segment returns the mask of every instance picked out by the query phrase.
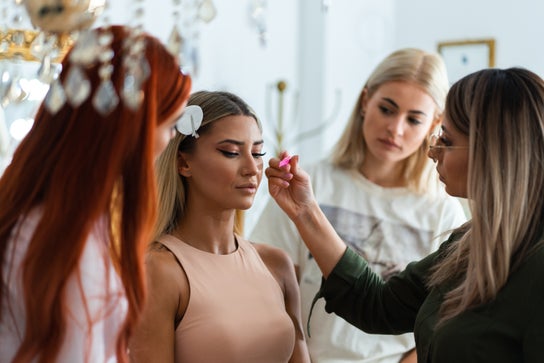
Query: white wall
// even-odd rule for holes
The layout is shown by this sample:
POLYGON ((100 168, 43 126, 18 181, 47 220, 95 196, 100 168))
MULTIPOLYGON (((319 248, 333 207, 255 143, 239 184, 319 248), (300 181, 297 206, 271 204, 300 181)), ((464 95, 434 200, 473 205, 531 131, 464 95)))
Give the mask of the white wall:
POLYGON ((444 41, 485 38, 494 38, 496 42, 495 66, 501 68, 516 66, 525 67, 544 77, 544 48, 540 45, 544 34, 542 24, 542 14, 544 14, 544 2, 537 0, 519 0, 515 1, 499 0, 460 0, 452 1, 418 0, 407 1, 397 0, 395 10, 395 47, 415 46, 430 50, 436 50, 438 42, 444 41))
POLYGON ((326 80, 323 90, 325 102, 322 118, 330 121, 331 125, 327 127, 320 141, 321 147, 314 146, 313 150, 322 150, 318 157, 324 157, 337 140, 343 130, 363 86, 369 74, 381 59, 394 49, 394 31, 397 26, 394 21, 394 0, 375 1, 371 0, 337 0, 331 2, 327 19, 325 66, 323 70, 326 76, 326 80), (339 107, 335 113, 335 94, 339 96, 339 107))
MULTIPOLYGON (((252 0, 213 0, 218 12, 216 18, 208 24, 203 23, 199 26, 200 32, 200 69, 193 82, 193 90, 226 90, 236 93, 251 105, 266 125, 270 113, 267 109, 267 101, 275 93, 269 94, 278 80, 285 78, 293 88, 297 81, 298 33, 298 5, 296 1, 288 0, 278 0, 268 1, 266 11, 268 38, 266 46, 261 45, 257 31, 251 21, 250 12, 252 0)), ((145 29, 166 42, 173 25, 173 19, 171 15, 172 0, 146 0, 145 29)), ((130 0, 116 1, 111 6, 112 21, 128 23, 127 5, 130 0)))

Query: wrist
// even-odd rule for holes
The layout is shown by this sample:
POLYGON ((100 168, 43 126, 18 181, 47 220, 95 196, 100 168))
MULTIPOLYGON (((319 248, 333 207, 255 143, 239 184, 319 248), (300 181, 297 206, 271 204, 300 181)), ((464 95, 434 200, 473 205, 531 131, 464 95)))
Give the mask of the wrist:
POLYGON ((294 223, 297 227, 303 227, 310 228, 314 229, 318 227, 322 224, 321 219, 324 217, 317 201, 313 200, 305 205, 299 209, 299 213, 292 219, 294 223))

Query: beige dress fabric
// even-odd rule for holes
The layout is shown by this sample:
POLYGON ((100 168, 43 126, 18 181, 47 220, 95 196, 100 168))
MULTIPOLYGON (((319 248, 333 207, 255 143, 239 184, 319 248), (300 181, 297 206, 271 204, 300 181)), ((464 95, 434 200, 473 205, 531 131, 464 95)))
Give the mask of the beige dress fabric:
POLYGON ((175 363, 279 363, 288 361, 294 348, 295 335, 293 323, 285 310, 284 299, 281 288, 264 263, 251 243, 236 235, 238 246, 236 251, 227 255, 219 255, 199 250, 170 235, 165 235, 159 241, 173 253, 185 271, 190 285, 190 296, 185 315, 175 331, 175 363))

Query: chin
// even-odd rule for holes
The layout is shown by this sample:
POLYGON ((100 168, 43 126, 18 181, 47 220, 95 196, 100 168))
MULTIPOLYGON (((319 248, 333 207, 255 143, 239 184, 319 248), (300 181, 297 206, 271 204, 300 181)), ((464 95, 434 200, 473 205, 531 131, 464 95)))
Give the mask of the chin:
POLYGON ((246 210, 250 209, 253 205, 253 200, 249 201, 251 202, 246 203, 242 203, 234 209, 242 210, 246 210))
POLYGON ((445 191, 446 191, 448 195, 453 196, 451 197, 465 198, 465 196, 462 196, 461 193, 460 193, 454 189, 450 188, 446 185, 445 187, 445 191))

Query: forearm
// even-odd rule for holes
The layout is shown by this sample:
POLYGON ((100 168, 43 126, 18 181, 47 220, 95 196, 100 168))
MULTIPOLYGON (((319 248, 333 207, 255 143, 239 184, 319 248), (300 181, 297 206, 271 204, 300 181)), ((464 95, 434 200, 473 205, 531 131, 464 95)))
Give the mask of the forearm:
POLYGON ((306 210, 293 220, 301 236, 317 263, 324 277, 327 278, 346 250, 346 245, 338 235, 319 207, 318 203, 314 203, 306 209, 306 210))

